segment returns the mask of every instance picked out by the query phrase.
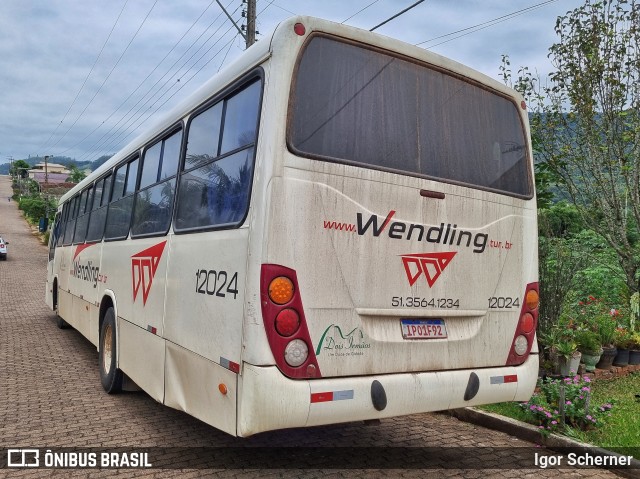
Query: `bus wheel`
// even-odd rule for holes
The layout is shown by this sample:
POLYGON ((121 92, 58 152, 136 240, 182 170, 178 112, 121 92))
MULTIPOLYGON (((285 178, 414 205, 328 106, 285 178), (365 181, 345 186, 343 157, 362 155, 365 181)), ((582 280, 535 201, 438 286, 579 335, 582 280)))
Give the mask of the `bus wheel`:
POLYGON ((56 314, 56 323, 58 328, 61 329, 65 329, 69 326, 67 322, 59 316, 58 303, 58 291, 57 282, 54 286, 53 293, 53 302, 54 310, 56 314))
POLYGON ((117 348, 115 316, 113 308, 109 308, 106 312, 100 333, 99 364, 101 382, 105 391, 110 394, 120 392, 122 388, 123 376, 122 371, 116 368, 116 356, 117 348))

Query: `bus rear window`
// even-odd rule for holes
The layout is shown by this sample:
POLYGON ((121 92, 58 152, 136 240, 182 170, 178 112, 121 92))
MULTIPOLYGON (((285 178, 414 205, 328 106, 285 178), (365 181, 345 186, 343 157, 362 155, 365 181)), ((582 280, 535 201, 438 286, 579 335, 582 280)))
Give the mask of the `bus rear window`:
POLYGON ((288 135, 289 148, 297 155, 386 170, 496 191, 515 196, 532 197, 525 134, 517 107, 511 100, 451 75, 387 54, 316 35, 307 45, 300 60, 292 94, 288 135))

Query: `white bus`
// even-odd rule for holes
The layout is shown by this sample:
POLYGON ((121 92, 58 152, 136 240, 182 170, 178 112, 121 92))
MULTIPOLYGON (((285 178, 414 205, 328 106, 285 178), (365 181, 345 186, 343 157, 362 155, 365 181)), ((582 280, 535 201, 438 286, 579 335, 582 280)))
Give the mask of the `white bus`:
POLYGON ((538 352, 535 337, 538 307, 536 202, 526 106, 519 95, 498 82, 446 58, 381 35, 309 17, 296 17, 283 23, 161 120, 61 198, 50 243, 46 301, 59 316, 59 326, 70 324, 97 346, 102 384, 110 394, 132 381, 157 401, 190 414, 230 434, 244 437, 267 430, 382 418, 503 401, 526 401, 533 392, 538 372, 538 352))

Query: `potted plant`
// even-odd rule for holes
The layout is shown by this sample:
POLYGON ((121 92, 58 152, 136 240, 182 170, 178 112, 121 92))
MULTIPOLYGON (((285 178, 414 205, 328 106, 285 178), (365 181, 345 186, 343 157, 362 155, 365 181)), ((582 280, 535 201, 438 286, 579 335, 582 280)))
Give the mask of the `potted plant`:
POLYGON ((631 335, 631 347, 629 355, 629 365, 640 365, 640 332, 636 332, 631 335))
POLYGON ((578 345, 578 349, 582 354, 582 361, 585 365, 585 369, 588 371, 594 371, 596 365, 599 361, 602 354, 601 340, 597 333, 587 329, 583 329, 576 332, 575 338, 578 345))
POLYGON ((613 361, 613 366, 627 366, 629 363, 629 355, 631 343, 631 335, 627 329, 621 328, 616 329, 616 335, 614 339, 614 342, 617 348, 617 352, 615 357, 613 361))
POLYGON ((558 354, 559 362, 560 374, 566 377, 576 373, 578 370, 582 354, 577 349, 577 343, 572 339, 564 339, 557 342, 556 349, 558 354))
POLYGON ((544 378, 545 372, 552 375, 559 374, 559 372, 557 345, 561 338, 560 331, 557 327, 554 327, 539 335, 539 341, 546 353, 546 359, 543 363, 543 367, 544 371, 539 376, 544 378))

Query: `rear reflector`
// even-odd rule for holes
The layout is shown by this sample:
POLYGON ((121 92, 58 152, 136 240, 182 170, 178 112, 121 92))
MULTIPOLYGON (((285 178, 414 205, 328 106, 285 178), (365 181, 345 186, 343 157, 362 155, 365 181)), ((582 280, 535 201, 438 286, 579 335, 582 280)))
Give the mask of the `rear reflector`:
POLYGON ((504 376, 492 376, 490 379, 490 384, 498 384, 513 383, 517 383, 518 381, 517 375, 506 375, 504 376))
POLYGON ((310 402, 313 403, 326 402, 342 400, 348 400, 354 398, 354 390, 345 390, 341 391, 333 391, 316 393, 312 393, 310 398, 310 402))
POLYGON ((240 365, 225 358, 221 357, 220 358, 220 365, 228 369, 237 374, 239 374, 240 370, 240 365))

